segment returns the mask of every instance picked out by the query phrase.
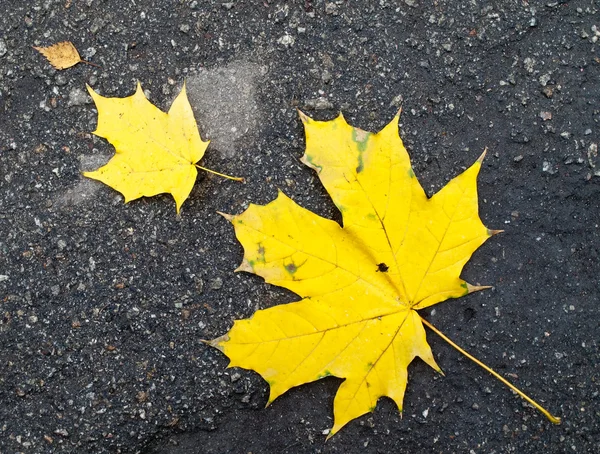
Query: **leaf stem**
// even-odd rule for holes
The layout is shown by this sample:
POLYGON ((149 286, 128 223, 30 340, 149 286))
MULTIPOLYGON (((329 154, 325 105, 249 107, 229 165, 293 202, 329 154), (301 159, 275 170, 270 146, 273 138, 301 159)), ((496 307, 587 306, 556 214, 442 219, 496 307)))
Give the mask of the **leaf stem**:
POLYGON ((99 65, 88 61, 86 60, 80 59, 80 63, 82 63, 93 66, 98 68, 102 68, 103 67, 99 65))
POLYGON ((515 392, 545 415, 553 424, 561 424, 561 419, 553 415, 539 404, 516 387, 492 369, 467 352, 456 344, 429 322, 421 316, 421 321, 430 329, 455 349, 487 371, 515 392))
POLYGON ((201 166, 197 164, 195 164, 196 167, 200 169, 219 176, 236 181, 244 182, 245 180, 244 178, 240 177, 235 177, 224 174, 218 172, 201 166))

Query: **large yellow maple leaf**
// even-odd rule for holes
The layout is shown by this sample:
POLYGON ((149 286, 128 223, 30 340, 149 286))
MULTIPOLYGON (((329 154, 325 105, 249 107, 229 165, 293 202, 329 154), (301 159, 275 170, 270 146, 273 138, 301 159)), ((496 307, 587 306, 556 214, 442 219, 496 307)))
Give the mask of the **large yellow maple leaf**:
POLYGON ((481 289, 467 283, 458 276, 474 251, 494 233, 486 228, 479 219, 476 180, 483 156, 429 199, 413 173, 407 152, 398 134, 398 115, 379 133, 370 133, 348 125, 342 115, 331 121, 315 121, 301 113, 306 133, 306 151, 302 161, 315 170, 343 217, 343 227, 302 208, 282 193, 266 206, 252 205, 241 215, 228 216, 245 251, 243 262, 238 269, 260 275, 269 283, 289 289, 302 297, 301 301, 257 311, 251 319, 237 321, 227 334, 209 343, 230 357, 230 365, 257 371, 270 385, 269 403, 292 387, 332 375, 344 379, 335 397, 332 435, 349 421, 374 409, 379 397, 386 396, 394 400, 401 411, 407 381, 407 366, 417 355, 437 371, 441 372, 433 357, 418 310, 481 289))
POLYGON ((131 96, 123 98, 109 98, 101 96, 88 86, 88 90, 96 105, 98 112, 98 124, 94 134, 108 140, 115 148, 116 154, 106 165, 93 172, 84 172, 85 176, 101 181, 122 193, 126 202, 145 196, 152 196, 162 193, 171 193, 176 203, 176 209, 178 213, 182 204, 190 194, 197 176, 197 162, 202 158, 209 143, 201 140, 193 113, 186 94, 185 84, 166 114, 148 101, 138 81, 136 92, 131 96))

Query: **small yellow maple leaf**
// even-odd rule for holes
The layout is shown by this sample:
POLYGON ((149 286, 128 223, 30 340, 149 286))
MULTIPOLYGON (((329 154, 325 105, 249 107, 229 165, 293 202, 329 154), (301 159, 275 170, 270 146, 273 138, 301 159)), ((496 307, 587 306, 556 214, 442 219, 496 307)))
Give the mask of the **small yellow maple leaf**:
POLYGON ((401 411, 406 386, 408 365, 417 355, 436 371, 441 372, 433 357, 418 310, 484 288, 470 285, 459 277, 463 267, 475 250, 496 232, 488 230, 479 219, 476 180, 483 156, 429 199, 412 171, 408 154, 398 134, 398 116, 376 135, 348 125, 342 115, 331 121, 315 121, 301 113, 306 133, 306 149, 303 162, 317 171, 320 179, 343 216, 343 227, 302 208, 282 193, 266 206, 252 205, 240 215, 227 217, 233 224, 237 237, 244 247, 244 260, 238 269, 260 275, 269 283, 289 289, 302 297, 301 301, 257 311, 250 319, 237 321, 227 334, 208 343, 230 357, 230 367, 238 366, 258 372, 270 385, 269 403, 291 388, 330 375, 345 379, 334 398, 334 422, 330 437, 351 420, 373 410, 381 396, 391 397, 401 411))
POLYGON ((137 89, 133 96, 122 98, 109 98, 101 96, 88 86, 88 90, 96 105, 98 112, 98 124, 94 134, 107 139, 115 148, 116 154, 106 165, 93 172, 84 172, 85 176, 101 181, 122 193, 125 199, 125 203, 143 196, 151 196, 163 193, 170 193, 175 198, 177 214, 191 192, 197 176, 197 162, 202 158, 209 143, 201 140, 193 113, 186 94, 185 84, 166 114, 148 101, 138 81, 137 89))
POLYGON ((57 69, 61 70, 69 68, 83 61, 74 45, 69 41, 63 41, 47 47, 38 47, 34 46, 34 49, 44 55, 51 65, 57 69))

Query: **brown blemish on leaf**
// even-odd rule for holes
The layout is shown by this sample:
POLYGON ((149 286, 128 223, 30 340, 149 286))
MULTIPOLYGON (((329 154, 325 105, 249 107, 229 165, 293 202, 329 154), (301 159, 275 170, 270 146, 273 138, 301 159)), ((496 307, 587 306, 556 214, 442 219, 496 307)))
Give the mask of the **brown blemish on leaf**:
POLYGON ((289 273, 293 275, 297 270, 298 269, 296 265, 292 262, 284 266, 285 270, 289 273))
POLYGON ((259 246, 257 251, 258 253, 257 261, 260 263, 264 264, 266 263, 265 258, 265 249, 261 242, 257 245, 259 246))

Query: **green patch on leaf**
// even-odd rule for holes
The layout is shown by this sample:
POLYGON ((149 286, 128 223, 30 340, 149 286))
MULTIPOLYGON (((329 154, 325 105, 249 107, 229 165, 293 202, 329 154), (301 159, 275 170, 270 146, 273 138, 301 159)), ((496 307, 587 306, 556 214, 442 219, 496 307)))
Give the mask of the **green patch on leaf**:
POLYGON ((468 294, 470 293, 469 290, 468 284, 465 282, 464 281, 461 285, 461 286, 464 290, 464 292, 463 296, 468 294))
POLYGON ((332 376, 332 374, 329 370, 325 370, 322 374, 318 375, 318 379, 326 378, 327 377, 332 376))
POLYGON ((352 139, 357 145, 358 153, 358 164, 356 168, 356 172, 359 173, 364 169, 363 153, 367 150, 368 143, 371 133, 366 131, 361 130, 354 128, 352 132, 352 139))
POLYGON ((314 162, 312 156, 308 154, 305 154, 304 156, 306 160, 311 166, 312 167, 316 169, 318 173, 320 173, 322 169, 322 166, 319 165, 314 162))

